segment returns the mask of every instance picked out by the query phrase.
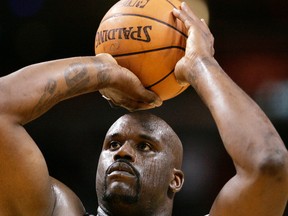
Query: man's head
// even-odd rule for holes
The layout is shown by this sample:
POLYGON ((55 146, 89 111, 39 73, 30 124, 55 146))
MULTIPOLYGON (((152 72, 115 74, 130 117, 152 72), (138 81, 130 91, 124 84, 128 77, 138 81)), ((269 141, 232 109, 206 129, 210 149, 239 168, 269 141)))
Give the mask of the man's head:
POLYGON ((182 158, 183 151, 181 142, 178 137, 169 125, 161 119, 151 114, 139 112, 125 115, 121 117, 111 126, 106 135, 99 161, 96 179, 96 187, 99 205, 103 209, 110 212, 117 211, 117 215, 121 215, 121 210, 126 215, 138 213, 136 215, 154 215, 157 210, 158 214, 172 211, 173 201, 174 194, 180 190, 184 181, 184 176, 181 170, 182 158))

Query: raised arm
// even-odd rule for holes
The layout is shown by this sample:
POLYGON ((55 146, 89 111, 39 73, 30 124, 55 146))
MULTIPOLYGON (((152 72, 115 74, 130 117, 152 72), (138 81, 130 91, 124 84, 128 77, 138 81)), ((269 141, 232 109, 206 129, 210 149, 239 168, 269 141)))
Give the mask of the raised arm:
POLYGON ((235 165, 237 173, 223 188, 216 199, 210 212, 210 216, 280 216, 282 215, 286 205, 288 197, 288 154, 284 144, 273 126, 267 117, 251 98, 240 89, 225 73, 214 58, 213 37, 204 21, 197 18, 184 2, 181 10, 174 10, 174 15, 184 22, 189 32, 185 57, 178 62, 175 73, 179 81, 185 83, 187 82, 191 84, 207 106, 211 113, 216 123, 225 147, 232 159, 235 165))
POLYGON ((40 116, 60 101, 82 94, 99 90, 104 93, 115 103, 121 105, 130 110, 143 109, 148 109, 161 104, 161 102, 155 94, 145 89, 133 73, 117 65, 115 60, 111 56, 104 54, 93 57, 79 57, 41 63, 29 66, 4 77, 0 78, 0 215, 25 215, 38 216, 42 215, 49 216, 53 214, 59 184, 54 184, 54 182, 49 176, 48 170, 43 156, 31 137, 27 133, 22 125, 40 116))
POLYGON ((117 104, 130 110, 145 109, 149 109, 161 104, 161 102, 157 96, 150 91, 146 91, 137 78, 128 70, 117 65, 116 61, 112 57, 107 54, 101 54, 96 57, 79 57, 59 60, 41 63, 29 66, 24 68, 5 77, 2 77, 0 81, 0 114, 10 114, 18 118, 17 121, 22 124, 32 120, 40 115, 57 103, 63 100, 82 94, 99 90, 108 96, 117 104), (123 82, 128 82, 125 86, 123 82), (130 91, 132 87, 134 91, 130 91))

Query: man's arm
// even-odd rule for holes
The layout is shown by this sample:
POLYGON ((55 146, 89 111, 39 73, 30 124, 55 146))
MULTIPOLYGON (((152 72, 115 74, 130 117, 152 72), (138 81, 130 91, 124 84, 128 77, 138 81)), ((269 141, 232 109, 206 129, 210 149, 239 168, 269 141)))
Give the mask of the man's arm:
POLYGON ((60 101, 79 95, 100 90, 104 92, 116 103, 130 110, 143 109, 147 109, 161 104, 161 102, 155 94, 145 89, 135 75, 126 69, 118 66, 115 60, 109 55, 102 54, 95 57, 82 57, 65 59, 37 64, 29 66, 4 77, 0 78, 0 215, 29 215, 33 216, 48 215, 52 215, 56 199, 56 192, 52 188, 53 183, 49 175, 45 161, 39 149, 23 127, 24 124, 38 117, 43 114, 60 101))
POLYGON ((187 82, 191 84, 207 106, 211 113, 216 123, 225 147, 227 151, 232 158, 236 168, 237 173, 223 188, 216 199, 210 212, 210 216, 257 216, 282 216, 288 197, 288 154, 284 144, 273 126, 267 117, 251 98, 240 89, 225 73, 214 58, 213 37, 204 21, 197 18, 187 6, 183 3, 182 10, 174 11, 174 15, 184 22, 189 32, 189 37, 187 43, 186 55, 178 64, 175 72, 176 76, 180 82, 187 82))

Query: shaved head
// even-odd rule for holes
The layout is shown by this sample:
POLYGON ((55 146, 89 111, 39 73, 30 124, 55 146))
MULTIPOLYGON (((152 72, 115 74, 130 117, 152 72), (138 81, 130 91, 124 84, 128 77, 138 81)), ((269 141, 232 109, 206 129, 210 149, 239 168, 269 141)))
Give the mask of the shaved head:
POLYGON ((165 211, 171 211, 173 204, 174 194, 181 190, 184 180, 184 175, 181 169, 183 153, 182 144, 180 140, 172 128, 162 119, 152 114, 145 112, 137 112, 124 115, 117 120, 109 129, 105 137, 101 154, 99 160, 96 178, 96 189, 100 208, 104 209, 108 212, 117 212, 117 215, 151 215, 151 212, 155 212, 161 214, 165 211))
POLYGON ((182 143, 178 136, 170 126, 164 120, 157 116, 147 112, 133 112, 135 113, 130 113, 122 116, 111 126, 107 133, 108 134, 113 128, 116 125, 123 121, 127 121, 131 122, 132 125, 136 124, 141 126, 147 133, 155 135, 169 148, 170 148, 173 153, 173 156, 175 164, 175 168, 180 169, 182 165, 183 155, 183 150, 182 143))

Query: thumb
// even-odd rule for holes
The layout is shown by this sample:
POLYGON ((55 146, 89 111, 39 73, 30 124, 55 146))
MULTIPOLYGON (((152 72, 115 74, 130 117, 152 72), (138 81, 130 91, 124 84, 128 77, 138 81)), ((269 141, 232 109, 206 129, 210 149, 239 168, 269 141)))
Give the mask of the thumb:
POLYGON ((154 92, 150 90, 148 90, 144 88, 143 88, 139 95, 140 95, 140 96, 139 100, 147 104, 149 104, 153 106, 157 107, 161 106, 163 102, 161 98, 154 92))
POLYGON ((177 81, 179 85, 184 86, 185 86, 190 83, 188 81, 186 78, 185 73, 185 69, 186 69, 184 61, 185 61, 183 57, 182 59, 178 61, 175 67, 174 72, 176 80, 177 81))

